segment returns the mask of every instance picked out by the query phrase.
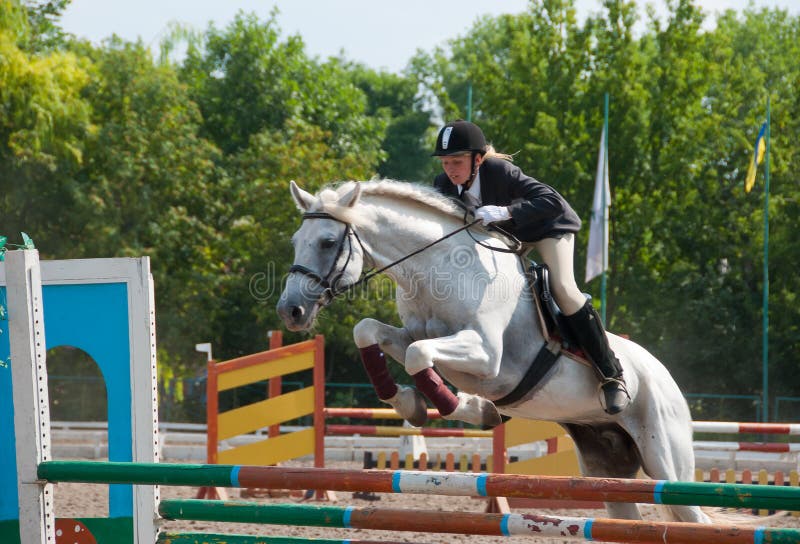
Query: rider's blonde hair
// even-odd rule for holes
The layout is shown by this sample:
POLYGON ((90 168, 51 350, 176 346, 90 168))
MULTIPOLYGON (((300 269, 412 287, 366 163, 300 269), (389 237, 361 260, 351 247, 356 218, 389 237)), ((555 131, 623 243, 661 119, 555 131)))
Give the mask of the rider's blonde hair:
POLYGON ((509 154, 501 153, 496 151, 494 147, 490 144, 487 144, 486 150, 484 154, 484 158, 498 158, 509 161, 509 162, 513 162, 513 156, 509 154))

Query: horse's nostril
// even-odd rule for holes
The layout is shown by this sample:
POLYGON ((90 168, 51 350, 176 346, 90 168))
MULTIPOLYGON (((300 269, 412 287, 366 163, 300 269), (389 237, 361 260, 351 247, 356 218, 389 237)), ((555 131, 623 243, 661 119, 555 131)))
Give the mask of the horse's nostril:
POLYGON ((305 312, 303 308, 299 306, 294 306, 291 310, 291 315, 294 320, 297 320, 303 317, 305 312))

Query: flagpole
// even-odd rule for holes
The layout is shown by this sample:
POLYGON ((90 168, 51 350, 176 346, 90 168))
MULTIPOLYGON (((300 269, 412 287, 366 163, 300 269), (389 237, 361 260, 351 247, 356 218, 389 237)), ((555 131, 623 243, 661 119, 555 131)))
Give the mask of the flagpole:
MULTIPOLYGON (((606 271, 608 267, 608 246, 607 241, 609 236, 608 229, 608 209, 606 201, 606 191, 602 190, 603 227, 604 247, 602 253, 601 297, 601 319, 605 325, 607 322, 606 318, 607 302, 607 276, 606 271)), ((603 128, 605 164, 603 168, 608 169, 608 126, 609 104, 609 96, 607 92, 604 95, 604 123, 603 128)))
POLYGON ((768 343, 769 321, 769 272, 768 268, 769 252, 769 201, 770 179, 769 171, 770 143, 770 98, 768 94, 767 101, 767 125, 766 132, 765 173, 764 220, 763 265, 763 293, 762 324, 763 328, 762 339, 762 366, 763 422, 769 421, 768 368, 768 343))
POLYGON ((466 120, 471 122, 472 112, 472 82, 468 82, 467 95, 467 104, 466 108, 467 112, 467 118, 466 120))

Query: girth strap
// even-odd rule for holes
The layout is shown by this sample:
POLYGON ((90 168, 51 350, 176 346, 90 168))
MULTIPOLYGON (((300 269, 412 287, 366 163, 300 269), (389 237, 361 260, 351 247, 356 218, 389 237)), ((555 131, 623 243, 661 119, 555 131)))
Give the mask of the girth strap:
POLYGON ((561 349, 559 342, 551 341, 544 344, 521 381, 510 393, 497 400, 493 401, 496 406, 506 406, 515 403, 521 399, 537 385, 546 374, 553 366, 560 355, 561 349))

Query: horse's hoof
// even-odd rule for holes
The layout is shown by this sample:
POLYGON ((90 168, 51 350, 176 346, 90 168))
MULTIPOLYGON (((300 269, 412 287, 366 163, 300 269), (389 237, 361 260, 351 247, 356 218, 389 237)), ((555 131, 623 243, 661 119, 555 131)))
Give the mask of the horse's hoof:
POLYGON ((392 405, 400 416, 413 426, 418 427, 424 426, 427 421, 427 405, 424 396, 415 389, 410 387, 400 386, 397 393, 393 399, 392 405))
POLYGON ((503 423, 503 419, 493 402, 483 399, 482 408, 483 421, 480 426, 486 430, 492 429, 503 423))
POLYGON ((498 425, 506 423, 512 417, 499 414, 499 423, 494 423, 498 420, 492 419, 489 424, 485 424, 481 426, 481 430, 492 430, 498 426, 498 425))
POLYGON ((408 423, 416 427, 421 427, 425 425, 428 419, 427 414, 427 404, 425 398, 415 389, 411 389, 415 394, 414 398, 415 404, 413 414, 409 417, 405 418, 408 423))
POLYGON ((493 402, 478 396, 459 392, 457 395, 459 399, 459 405, 453 413, 447 416, 447 419, 454 419, 463 421, 489 429, 498 426, 503 422, 501 416, 493 402))

